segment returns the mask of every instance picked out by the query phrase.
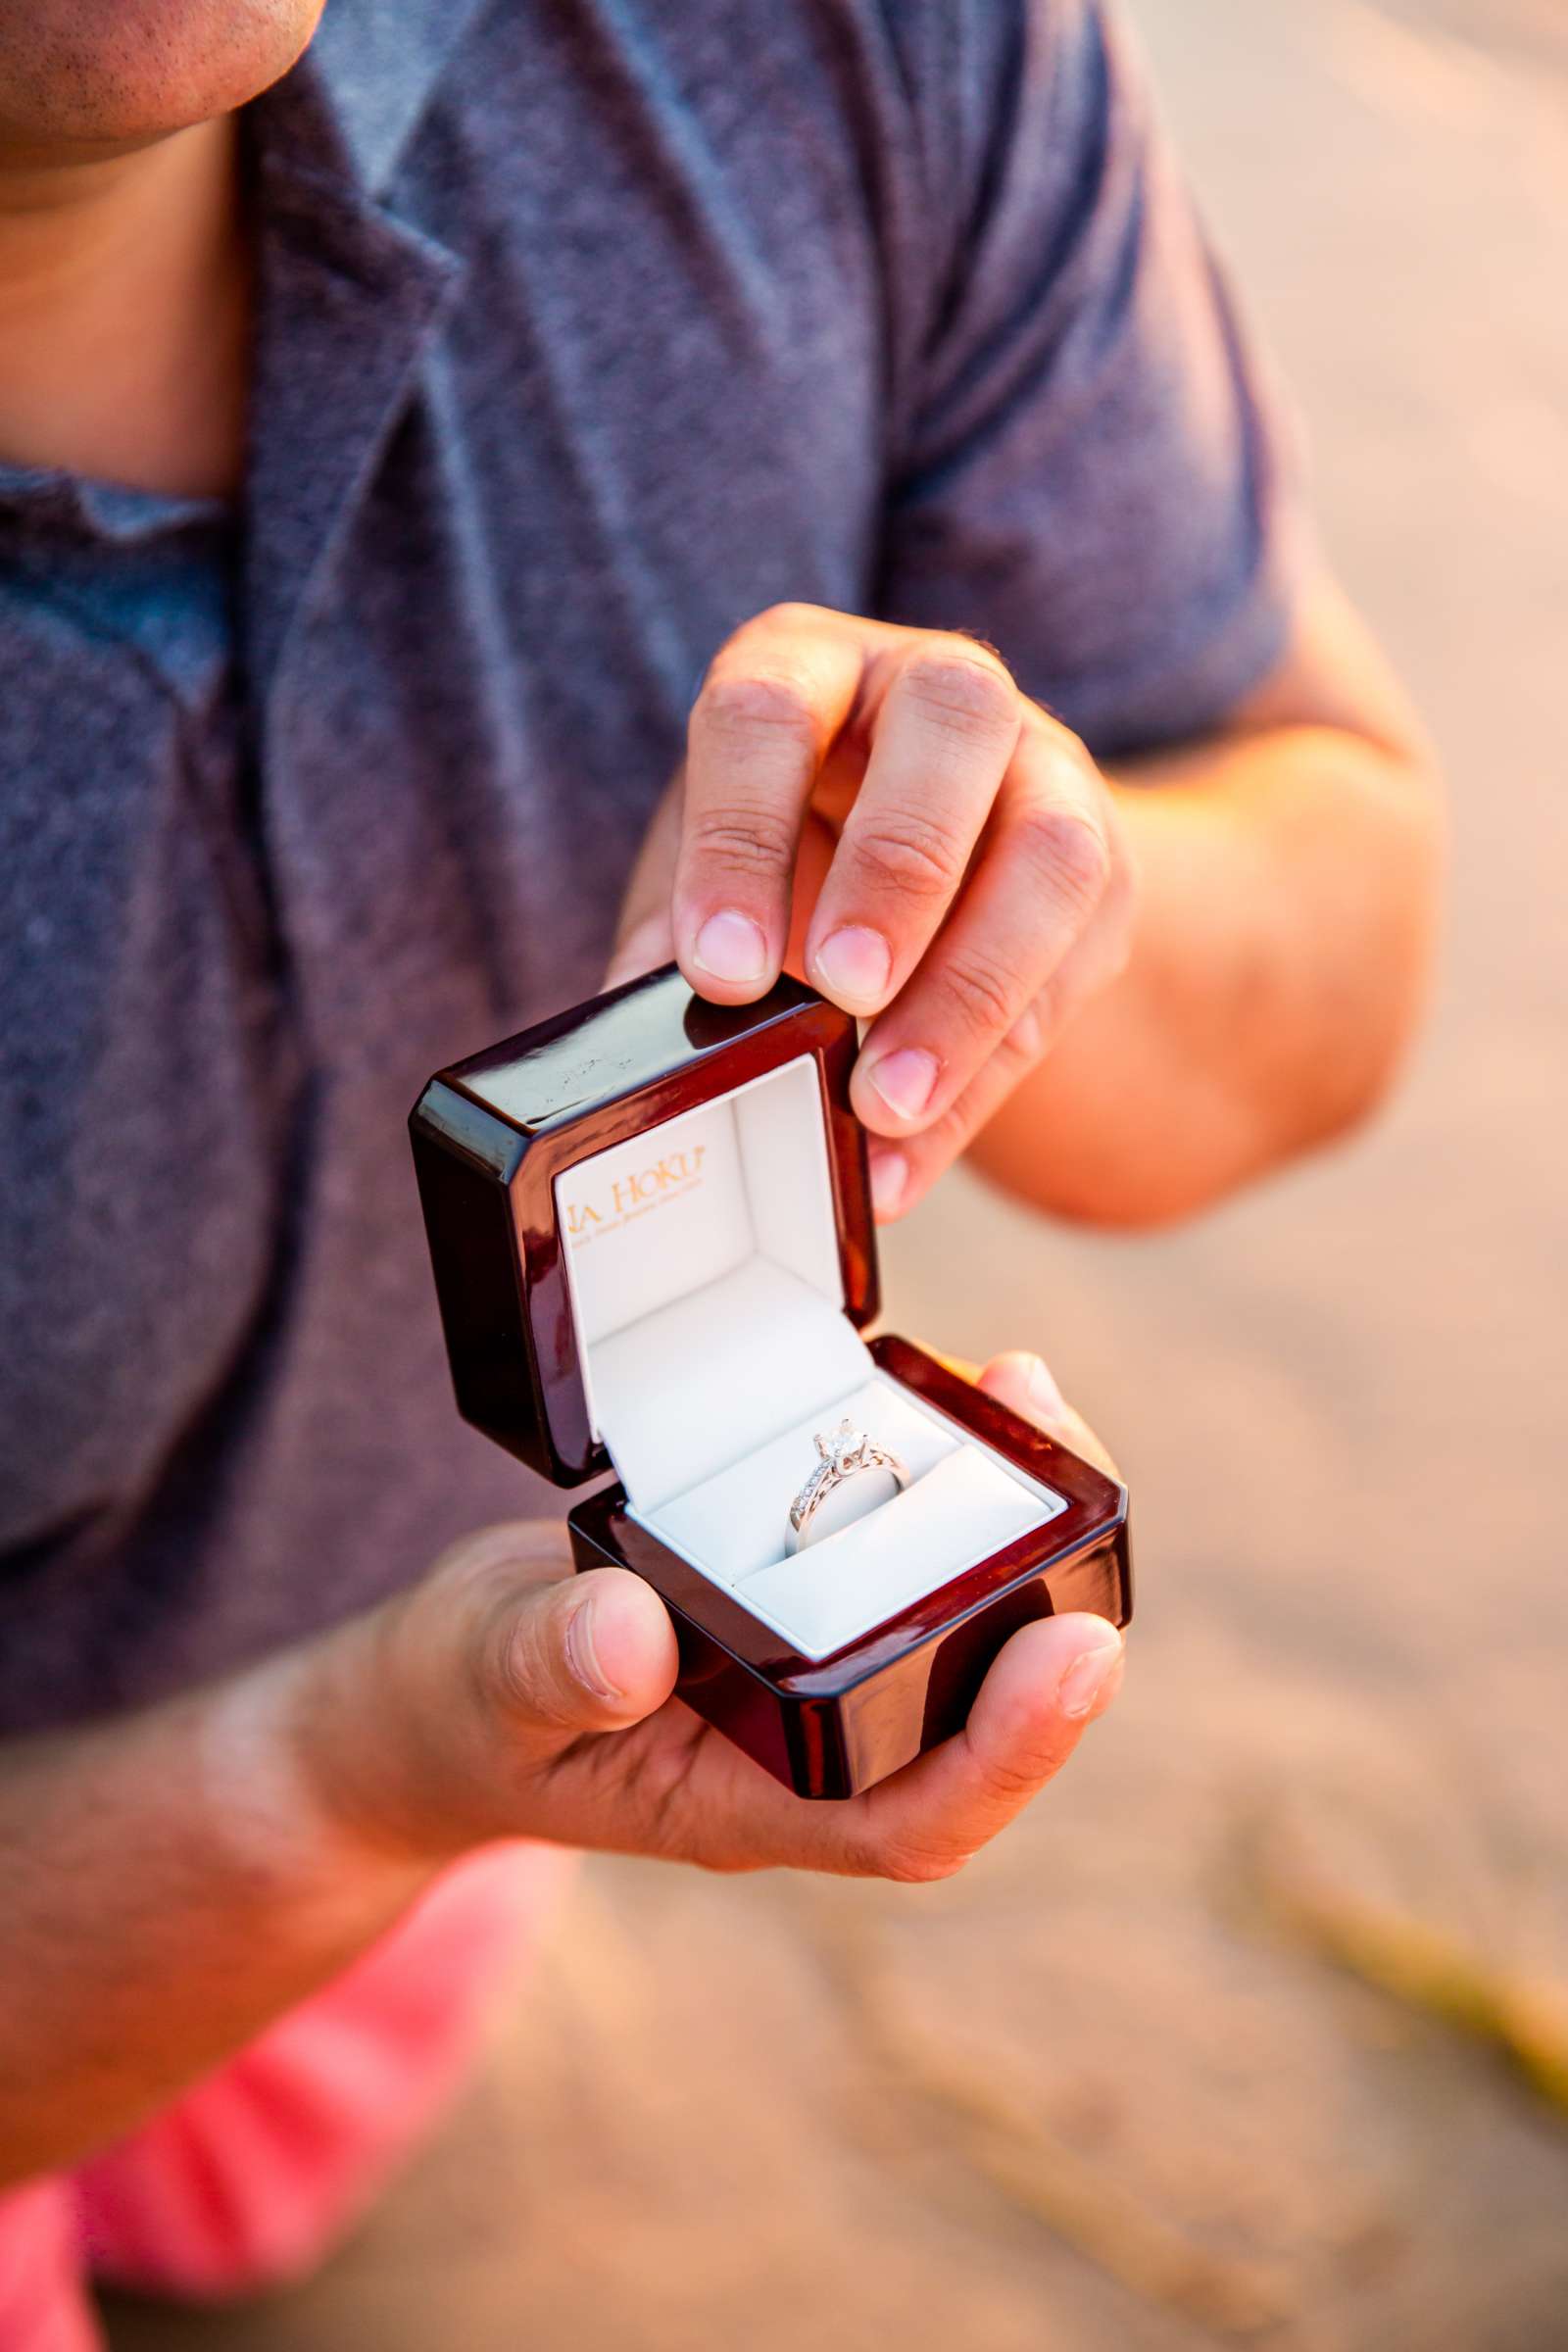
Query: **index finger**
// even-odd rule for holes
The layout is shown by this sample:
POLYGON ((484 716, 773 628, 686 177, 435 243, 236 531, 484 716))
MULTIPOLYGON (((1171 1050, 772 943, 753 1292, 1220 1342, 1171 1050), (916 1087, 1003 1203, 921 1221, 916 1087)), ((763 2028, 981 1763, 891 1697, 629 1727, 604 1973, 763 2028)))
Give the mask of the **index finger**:
POLYGON ((860 640, 839 615, 808 606, 781 606, 746 624, 719 650, 706 675, 689 719, 681 827, 673 889, 674 950, 682 970, 698 993, 721 1003, 745 1003, 762 994, 778 977, 785 952, 796 852, 810 793, 828 750, 854 709, 862 678, 860 640))
POLYGON ((1122 1637, 1104 1618, 1079 1612, 1040 1620, 1014 1634, 992 1663, 964 1728, 858 1798, 836 1805, 807 1805, 797 1799, 795 1819, 775 1825, 785 1834, 786 1849, 769 1858, 831 1873, 922 1884, 949 1877, 1020 1813, 1068 1761, 1089 1723, 1109 1705, 1119 1686, 1123 1656, 1122 1637))
POLYGON ((1072 1613, 1026 1626, 1010 1639, 994 1661, 962 1730, 867 1794, 877 1867, 883 1876, 921 1881, 950 1876, 1016 1816, 1068 1760, 1089 1724, 1111 1703, 1120 1685, 1124 1654, 1121 1635, 1107 1620, 1088 1613, 1072 1613))

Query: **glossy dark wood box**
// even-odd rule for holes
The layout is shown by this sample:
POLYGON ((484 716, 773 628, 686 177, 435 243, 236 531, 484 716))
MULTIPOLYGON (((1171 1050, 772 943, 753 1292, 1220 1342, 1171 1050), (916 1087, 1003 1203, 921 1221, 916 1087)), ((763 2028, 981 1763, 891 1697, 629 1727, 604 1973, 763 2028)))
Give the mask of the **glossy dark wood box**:
POLYGON ((575 1486, 612 1466, 590 1424, 554 1188, 556 1177, 579 1161, 808 1054, 816 1060, 822 1089, 845 1310, 858 1327, 878 1311, 876 1258, 863 1132, 849 1108, 848 1088, 858 1047, 854 1021, 802 985, 786 979, 758 1004, 721 1008, 696 996, 673 965, 450 1066, 429 1081, 410 1117, 411 1135, 438 1298, 461 1414, 557 1485, 575 1486))
POLYGON ((827 1659, 812 1662, 790 1650, 776 1634, 631 1518, 618 1483, 575 1505, 567 1521, 578 1568, 619 1565, 642 1575, 661 1593, 676 1624, 681 1662, 677 1695, 800 1796, 842 1799, 870 1787, 961 1728, 986 1671, 1006 1639, 1026 1623, 1054 1613, 1087 1609, 1124 1626, 1132 1614, 1132 1577, 1125 1490, 908 1342, 888 1335, 870 1344, 880 1368, 1068 1500, 1068 1510, 827 1659))
MULTIPOLYGON (((459 1411, 560 1487, 577 1486, 612 1467, 591 1429, 556 1204, 555 1178, 581 1160, 805 1054, 814 1057, 820 1078, 846 1314, 863 1326, 878 1310, 877 1267, 863 1133, 849 1108, 849 1081, 858 1049, 855 1022, 792 980, 748 1007, 709 1005, 671 967, 455 1064, 430 1080, 410 1119, 416 1170, 459 1411)), ((909 1343, 889 1336, 871 1344, 881 1369, 1067 1500, 1068 1510, 824 1661, 801 1658, 742 1604, 632 1520, 621 1486, 608 1483, 573 1508, 567 1521, 578 1568, 620 1565, 648 1579, 669 1606, 680 1640, 682 1699, 803 1797, 843 1798, 870 1786, 961 1727, 987 1666, 1016 1628, 1054 1611, 1088 1609, 1125 1625, 1133 1602, 1125 1490, 909 1343)))

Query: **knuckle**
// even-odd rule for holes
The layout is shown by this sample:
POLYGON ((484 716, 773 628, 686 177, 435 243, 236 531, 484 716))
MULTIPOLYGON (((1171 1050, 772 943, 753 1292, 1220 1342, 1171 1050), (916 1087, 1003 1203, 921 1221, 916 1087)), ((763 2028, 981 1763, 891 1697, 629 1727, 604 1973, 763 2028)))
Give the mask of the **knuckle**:
POLYGON ((813 609, 807 605, 786 601, 764 608, 740 622, 721 640, 711 657, 704 680, 705 687, 721 674, 766 662, 766 650, 780 634, 796 634, 813 619, 813 609))
POLYGON ((1015 985, 1007 972, 970 949, 949 957, 944 973, 944 988, 951 1008, 969 1035, 990 1041, 999 1039, 1010 1030, 1017 1016, 1015 985))
POLYGON ((565 1727, 573 1714, 559 1687, 544 1622, 546 1612, 530 1608, 519 1614, 505 1611, 498 1617, 488 1648, 489 1652, 482 1680, 493 1702, 507 1718, 532 1722, 548 1727, 565 1727))
POLYGON ((931 718, 958 734, 988 739, 1011 733, 1019 724, 1019 697, 1017 688, 999 661, 965 639, 933 642, 910 657, 903 671, 906 694, 931 718))
POLYGON ((725 1878, 753 1876, 772 1866, 770 1860, 755 1857, 737 1849, 700 1850, 689 1853, 683 1851, 678 1858, 688 1860, 710 1876, 725 1878))
POLYGON ((499 1626, 478 1678, 483 1695, 494 1702, 506 1717, 532 1714, 534 1695, 530 1666, 526 1645, 515 1625, 499 1626))
POLYGON ((828 608, 798 600, 784 600, 767 608, 757 615, 748 627, 759 632, 800 632, 810 629, 819 629, 836 617, 828 608))
POLYGON ((970 1858, 968 1851, 944 1845, 926 1845, 914 1840, 899 1840, 882 1847, 874 1874, 896 1885, 929 1885, 944 1882, 957 1875, 970 1858))
POLYGON ((1049 982, 1024 1007, 1004 1036, 998 1051, 1022 1068, 1029 1068, 1042 1058, 1049 1041, 1054 1017, 1054 992, 1049 982))
POLYGON ((881 820, 854 833, 853 850, 867 884, 880 894, 911 899, 917 902, 945 901, 956 888, 965 865, 961 846, 955 836, 932 819, 919 819, 912 815, 901 821, 881 820))
POLYGON ((985 1787, 992 1801, 1011 1814, 1033 1799, 1060 1766, 1063 1757, 1054 1749, 1009 1758, 992 1757, 986 1766, 985 1787))
POLYGON ((787 815, 775 809, 760 807, 731 807, 705 812, 693 819, 689 845, 690 853, 699 863, 735 875, 772 874, 789 865, 795 852, 795 828, 787 815))
POLYGON ((1084 915, 1102 901, 1111 877, 1110 849, 1103 831, 1087 808, 1055 803, 1031 809, 1018 818, 1017 848, 1039 878, 1042 887, 1070 910, 1084 915))
POLYGON ((786 670, 746 667, 710 672, 700 693, 692 714, 692 726, 730 750, 770 745, 806 755, 815 754, 819 723, 807 682, 786 670))

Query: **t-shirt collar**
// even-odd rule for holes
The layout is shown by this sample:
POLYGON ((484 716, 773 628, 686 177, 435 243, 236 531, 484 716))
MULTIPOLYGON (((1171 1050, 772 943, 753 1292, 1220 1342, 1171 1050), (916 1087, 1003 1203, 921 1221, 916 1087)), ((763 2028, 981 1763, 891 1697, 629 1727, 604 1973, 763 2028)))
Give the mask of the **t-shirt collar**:
MULTIPOLYGON (((445 318, 463 277, 462 264, 450 249, 399 216, 383 195, 475 0, 405 0, 393 11, 333 0, 315 42, 296 68, 247 109, 247 128, 258 188, 259 299, 244 512, 244 633, 253 709, 271 691, 330 556, 407 400, 418 361, 445 318)), ((19 527, 108 548, 154 538, 221 515, 220 502, 157 495, 53 468, 0 466, 0 503, 19 527)))
MULTIPOLYGON (((246 488, 245 569, 246 655, 253 705, 258 713, 285 668, 291 644, 410 397, 419 362, 449 313, 465 272, 457 255, 369 191, 338 102, 329 61, 311 51, 284 80, 254 103, 253 118, 258 193, 259 326, 252 374, 252 430, 246 488)), ((374 141, 387 164, 393 109, 378 116, 374 141)), ((370 123, 362 96, 361 132, 370 123)))
POLYGON ((312 71, 328 99, 343 151, 365 195, 382 196, 447 64, 478 10, 479 0, 331 0, 308 54, 312 71))

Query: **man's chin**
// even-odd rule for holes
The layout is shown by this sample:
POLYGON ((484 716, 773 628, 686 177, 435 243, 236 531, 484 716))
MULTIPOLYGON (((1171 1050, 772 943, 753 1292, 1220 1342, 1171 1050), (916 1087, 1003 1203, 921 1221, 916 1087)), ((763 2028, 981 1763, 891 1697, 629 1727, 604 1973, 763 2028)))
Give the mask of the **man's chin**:
POLYGON ((309 44, 325 0, 0 0, 0 150, 35 152, 53 147, 103 152, 146 143, 240 107, 281 77, 309 44))

